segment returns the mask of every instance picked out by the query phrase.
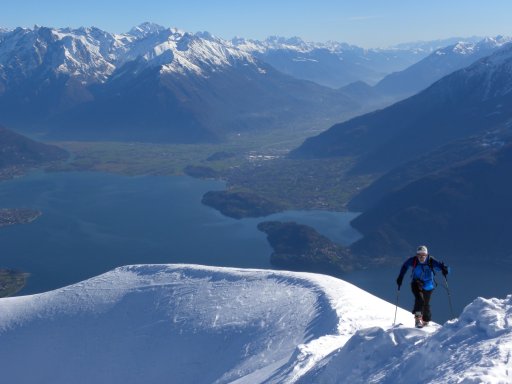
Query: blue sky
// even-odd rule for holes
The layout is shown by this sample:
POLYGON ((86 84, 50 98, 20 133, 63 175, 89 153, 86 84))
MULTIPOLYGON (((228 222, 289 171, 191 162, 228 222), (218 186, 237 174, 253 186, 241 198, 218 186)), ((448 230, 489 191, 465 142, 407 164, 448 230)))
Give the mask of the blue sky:
POLYGON ((263 39, 271 35, 278 35, 287 37, 298 36, 306 40, 323 42, 329 40, 342 41, 366 47, 383 47, 402 42, 452 37, 512 35, 512 24, 509 19, 512 14, 512 0, 348 0, 260 0, 256 1, 232 0, 126 0, 122 1, 114 0, 7 0, 0 2, 0 26, 5 28, 30 27, 37 25, 56 27, 95 26, 110 32, 124 32, 145 21, 151 21, 167 27, 176 27, 190 32, 205 31, 226 39, 236 36, 258 39, 263 39))

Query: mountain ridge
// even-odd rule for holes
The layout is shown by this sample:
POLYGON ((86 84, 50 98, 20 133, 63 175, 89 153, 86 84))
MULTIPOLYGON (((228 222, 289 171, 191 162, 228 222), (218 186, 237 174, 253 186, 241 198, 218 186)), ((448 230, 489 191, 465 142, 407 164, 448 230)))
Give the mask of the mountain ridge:
POLYGON ((511 88, 507 85, 512 83, 512 71, 509 66, 512 61, 512 45, 506 45, 492 55, 482 59, 468 67, 455 72, 443 78, 418 94, 384 109, 364 115, 334 126, 317 136, 306 140, 302 146, 292 152, 290 156, 303 157, 360 156, 359 163, 354 172, 385 172, 412 159, 422 153, 426 153, 448 142, 501 128, 508 129, 509 112, 504 106, 509 105, 511 88))
POLYGON ((395 72, 388 75, 375 85, 375 92, 397 99, 402 99, 413 95, 421 91, 443 77, 449 74, 472 64, 476 61, 490 55, 494 52, 512 41, 509 37, 498 36, 493 38, 485 38, 477 42, 460 41, 453 45, 436 50, 423 59, 400 72, 395 72))
POLYGON ((508 213, 511 208, 509 198, 512 188, 506 176, 512 165, 512 143, 508 140, 464 160, 448 165, 443 169, 433 170, 381 196, 358 217, 351 224, 366 236, 351 246, 355 253, 369 254, 376 249, 384 256, 391 257, 398 252, 406 252, 424 239, 435 245, 440 254, 448 254, 455 259, 478 261, 484 257, 488 263, 510 263, 512 259, 508 249, 506 230, 511 224, 508 213))

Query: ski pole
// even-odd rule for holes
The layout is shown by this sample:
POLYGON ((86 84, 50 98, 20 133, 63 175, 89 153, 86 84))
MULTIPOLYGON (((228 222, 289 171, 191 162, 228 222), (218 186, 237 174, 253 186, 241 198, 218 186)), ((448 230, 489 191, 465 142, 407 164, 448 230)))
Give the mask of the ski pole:
POLYGON ((450 291, 448 285, 447 279, 446 276, 444 276, 445 284, 448 296, 449 303, 451 315, 452 320, 454 317, 454 315, 452 303, 450 291))
POLYGON ((398 287, 397 292, 396 303, 395 310, 395 314, 394 318, 393 325, 394 326, 396 322, 397 310, 399 301, 399 297, 400 287, 398 287))

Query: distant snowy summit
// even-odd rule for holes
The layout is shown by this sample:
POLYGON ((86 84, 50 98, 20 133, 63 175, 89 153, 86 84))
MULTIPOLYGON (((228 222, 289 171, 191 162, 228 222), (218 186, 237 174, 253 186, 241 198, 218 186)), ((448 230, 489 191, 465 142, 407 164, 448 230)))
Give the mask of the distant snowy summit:
MULTIPOLYGON (((343 51, 358 50, 363 50, 367 52, 402 51, 410 51, 418 54, 422 53, 427 55, 437 50, 460 43, 477 43, 486 38, 483 37, 458 37, 429 41, 422 41, 398 44, 387 47, 382 47, 364 48, 345 42, 334 41, 318 42, 306 41, 297 36, 291 37, 275 36, 270 36, 264 40, 249 39, 241 37, 236 37, 231 40, 233 44, 246 50, 263 52, 269 50, 282 50, 286 49, 304 52, 308 52, 317 49, 325 49, 333 52, 342 53, 343 51)), ((505 38, 498 35, 497 39, 505 38)))
POLYGON ((144 38, 148 36, 153 34, 157 34, 165 30, 166 30, 166 28, 158 24, 150 22, 145 22, 133 28, 126 34, 139 38, 144 38))
POLYGON ((0 30, 0 64, 8 74, 12 75, 12 71, 31 71, 43 65, 57 72, 65 73, 86 81, 105 81, 119 67, 129 61, 140 59, 150 65, 166 65, 166 70, 182 73, 188 71, 200 73, 209 68, 230 65, 235 59, 243 59, 253 63, 253 58, 249 54, 235 48, 228 43, 203 33, 195 35, 175 28, 167 28, 151 23, 144 23, 124 34, 113 34, 93 27, 76 29, 64 28, 50 28, 36 26, 32 29, 18 28, 12 31, 0 30))
POLYGON ((434 66, 431 71, 447 74, 450 68, 459 69, 462 64, 450 64, 450 60, 459 60, 455 57, 466 53, 470 56, 475 56, 477 50, 483 51, 481 57, 492 48, 496 48, 510 39, 501 36, 494 38, 453 38, 428 42, 419 42, 397 45, 385 48, 364 48, 342 42, 331 41, 323 43, 307 42, 298 37, 287 38, 276 36, 272 36, 262 41, 240 38, 232 39, 232 43, 239 48, 252 54, 283 72, 295 77, 313 81, 330 87, 337 88, 361 81, 371 85, 375 84, 393 73, 403 71, 433 54, 446 55, 448 50, 453 51, 453 56, 445 58, 447 69, 443 72, 434 66))
POLYGON ((503 48, 512 41, 510 37, 497 36, 485 38, 477 41, 467 40, 461 40, 451 45, 434 50, 431 54, 402 71, 389 74, 374 87, 374 90, 388 97, 393 96, 398 100, 412 96, 420 92, 444 77, 456 71, 469 66, 480 59, 491 55, 495 52, 503 48))
POLYGON ((392 326, 395 307, 341 280, 323 275, 266 270, 249 270, 188 265, 141 265, 123 267, 75 285, 37 295, 0 299, 0 360, 6 368, 1 375, 6 382, 30 383, 39 381, 57 383, 235 383, 409 383, 510 382, 510 357, 512 350, 512 294, 505 299, 478 299, 466 308, 460 318, 441 327, 437 325, 421 330, 413 329, 412 314, 400 308, 397 314, 397 327, 392 326))

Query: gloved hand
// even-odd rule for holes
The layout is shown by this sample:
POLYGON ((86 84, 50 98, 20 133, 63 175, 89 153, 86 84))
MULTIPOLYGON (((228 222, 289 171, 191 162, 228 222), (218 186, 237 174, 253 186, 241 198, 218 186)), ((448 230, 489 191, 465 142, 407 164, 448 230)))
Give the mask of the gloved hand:
POLYGON ((398 288, 399 290, 402 284, 403 277, 399 277, 401 276, 397 277, 396 282, 398 286, 398 288))
POLYGON ((443 276, 447 277, 446 276, 448 275, 449 271, 448 267, 446 265, 442 264, 441 269, 443 276))

